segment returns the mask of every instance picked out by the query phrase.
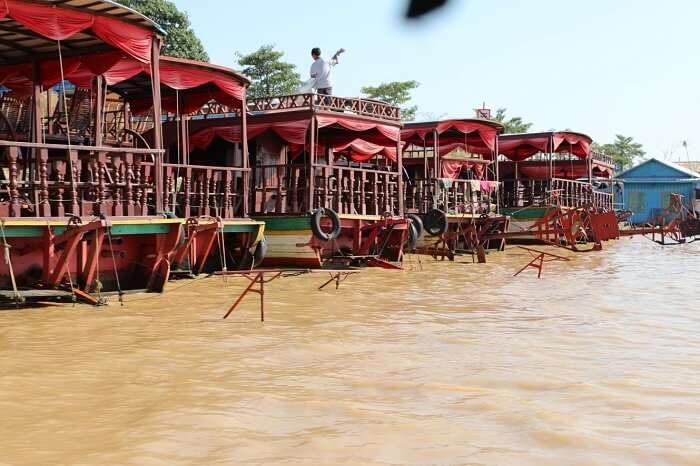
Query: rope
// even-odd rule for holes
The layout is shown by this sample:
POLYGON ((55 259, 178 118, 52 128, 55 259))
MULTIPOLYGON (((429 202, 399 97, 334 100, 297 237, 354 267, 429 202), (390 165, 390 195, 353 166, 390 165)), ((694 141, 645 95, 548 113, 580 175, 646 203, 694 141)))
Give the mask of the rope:
MULTIPOLYGON (((69 154, 68 160, 71 173, 71 178, 72 184, 77 182, 74 178, 75 174, 72 157, 69 155, 72 151, 70 132, 70 125, 65 87, 65 79, 63 61, 61 47, 61 41, 60 38, 57 42, 58 46, 58 53, 60 70, 61 82, 62 97, 67 129, 67 143, 69 154)), ((68 266, 67 271, 72 296, 73 306, 76 306, 77 299, 74 288, 70 266, 68 266)), ((68 227, 70 224, 70 217, 68 221, 68 227)), ((76 213, 74 213, 78 219, 79 218, 76 213)))
MULTIPOLYGON (((97 250, 98 237, 98 233, 99 235, 98 229, 95 229, 95 253, 97 257, 96 260, 96 278, 95 280, 97 292, 97 306, 106 305, 106 301, 103 298, 101 294, 102 284, 100 280, 99 269, 99 260, 101 253, 101 246, 97 250)), ((86 288, 88 285, 86 283, 86 288)))
POLYGON ((10 246, 7 241, 5 231, 4 225, 4 221, 0 221, 0 230, 2 234, 3 245, 4 251, 4 256, 5 262, 8 266, 10 274, 13 290, 15 296, 15 300, 17 304, 24 302, 24 298, 23 297, 18 290, 12 264, 10 252, 10 246))
POLYGON ((226 253, 224 237, 224 229, 222 224, 222 228, 217 228, 217 240, 219 248, 219 255, 221 267, 223 272, 222 277, 224 282, 226 282, 226 274, 227 268, 226 253))
POLYGON ((114 273, 118 292, 118 299, 122 307, 124 305, 123 296, 124 294, 120 284, 120 281, 116 261, 113 245, 111 232, 111 228, 107 228, 107 234, 112 260, 114 273))

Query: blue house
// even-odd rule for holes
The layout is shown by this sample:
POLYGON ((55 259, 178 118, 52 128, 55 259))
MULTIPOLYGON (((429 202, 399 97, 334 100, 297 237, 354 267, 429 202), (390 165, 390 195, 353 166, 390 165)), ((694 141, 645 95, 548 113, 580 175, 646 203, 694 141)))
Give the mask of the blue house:
POLYGON ((637 165, 618 174, 616 178, 624 183, 624 208, 634 212, 630 222, 637 224, 652 222, 661 215, 665 215, 669 204, 671 193, 682 194, 684 203, 690 210, 697 210, 697 200, 700 200, 700 174, 683 167, 674 163, 651 158, 637 165))

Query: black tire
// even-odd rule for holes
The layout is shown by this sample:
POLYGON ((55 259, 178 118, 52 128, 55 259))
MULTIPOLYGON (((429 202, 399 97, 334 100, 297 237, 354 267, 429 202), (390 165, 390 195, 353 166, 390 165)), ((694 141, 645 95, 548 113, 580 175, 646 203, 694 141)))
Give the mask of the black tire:
POLYGON ((316 238, 322 241, 331 241, 336 239, 341 233, 341 225, 339 216, 335 211, 329 208, 318 208, 311 215, 310 221, 312 232, 316 238), (332 228, 330 232, 325 232, 321 227, 321 219, 325 216, 331 220, 332 228))
POLYGON ((423 225, 426 232, 432 236, 440 236, 447 232, 448 226, 448 222, 446 213, 439 209, 434 209, 423 217, 423 225))
POLYGON ((268 246, 267 240, 264 235, 263 238, 259 241, 253 254, 253 267, 259 266, 262 262, 267 254, 268 246))
POLYGON ((412 221, 410 224, 415 226, 417 234, 417 238, 415 239, 419 239, 422 235, 424 231, 424 227, 422 219, 419 216, 415 214, 409 214, 405 216, 412 221))
POLYGON ((410 252, 415 250, 419 236, 418 229, 415 223, 409 223, 409 233, 407 241, 404 246, 404 252, 410 252))

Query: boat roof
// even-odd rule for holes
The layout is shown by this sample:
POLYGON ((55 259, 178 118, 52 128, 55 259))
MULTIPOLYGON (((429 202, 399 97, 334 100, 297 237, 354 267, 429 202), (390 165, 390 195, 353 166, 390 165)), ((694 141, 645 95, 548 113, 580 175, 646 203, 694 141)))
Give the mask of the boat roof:
POLYGON ((565 131, 556 131, 529 133, 521 133, 507 134, 499 136, 499 153, 514 161, 522 161, 538 153, 545 152, 551 152, 558 153, 569 152, 580 158, 588 158, 590 151, 590 147, 592 140, 587 134, 567 130, 565 131))
POLYGON ((561 131, 550 131, 540 132, 518 133, 509 133, 500 135, 499 138, 501 140, 509 140, 514 139, 527 140, 536 138, 541 137, 552 136, 558 134, 574 135, 586 139, 590 142, 592 142, 592 138, 585 133, 568 130, 561 131))
POLYGON ((1 0, 0 5, 0 65, 26 62, 30 62, 34 59, 56 58, 59 39, 62 53, 66 56, 74 56, 99 50, 119 48, 144 61, 149 61, 150 49, 150 36, 165 36, 163 29, 149 18, 131 9, 110 0, 44 0, 40 2, 27 0, 1 0))
POLYGON ((504 125, 499 122, 492 120, 472 118, 460 118, 454 119, 450 119, 418 122, 410 122, 404 123, 404 129, 439 129, 440 126, 450 122, 460 122, 481 124, 495 128, 501 132, 505 129, 504 125))

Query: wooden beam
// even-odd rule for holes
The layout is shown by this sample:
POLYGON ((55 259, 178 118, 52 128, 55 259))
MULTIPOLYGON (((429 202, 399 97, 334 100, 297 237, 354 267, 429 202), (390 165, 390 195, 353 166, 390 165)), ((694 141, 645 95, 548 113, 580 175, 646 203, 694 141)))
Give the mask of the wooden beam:
POLYGON ((151 78, 153 102, 154 125, 153 129, 154 139, 154 148, 157 152, 155 159, 154 173, 156 196, 155 195, 156 212, 161 212, 164 206, 163 185, 163 170, 162 135, 161 108, 160 57, 160 38, 154 37, 151 50, 151 78))

